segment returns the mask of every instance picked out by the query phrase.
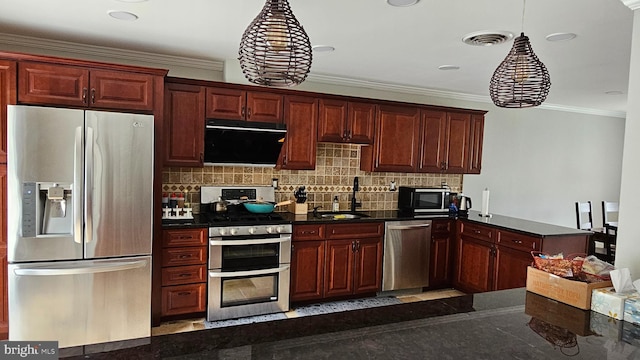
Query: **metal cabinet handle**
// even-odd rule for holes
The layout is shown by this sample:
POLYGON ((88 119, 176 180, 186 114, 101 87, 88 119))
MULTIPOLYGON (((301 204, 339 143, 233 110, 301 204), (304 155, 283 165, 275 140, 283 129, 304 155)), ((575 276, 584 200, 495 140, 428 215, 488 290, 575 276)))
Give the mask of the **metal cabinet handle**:
POLYGON ((96 91, 95 88, 92 88, 91 91, 91 103, 94 104, 95 104, 96 95, 96 91))
POLYGON ((242 106, 241 111, 241 116, 244 117, 245 117, 245 108, 246 107, 242 106))
POLYGON ((355 241, 352 241, 352 252, 356 252, 356 246, 355 241))
POLYGON ((177 276, 181 277, 188 277, 191 275, 188 273, 184 273, 177 276))
POLYGON ((178 238, 182 240, 185 239, 194 239, 194 237, 190 235, 188 236, 183 235, 178 238))
POLYGON ((179 258, 182 259, 188 258, 192 257, 192 254, 182 254, 184 255, 180 255, 179 258))
POLYGON ((88 90, 85 86, 85 88, 83 88, 82 93, 82 100, 83 104, 86 104, 87 102, 87 96, 88 90))
POLYGON ((191 292, 179 292, 178 295, 181 296, 186 296, 191 295, 191 292))
POLYGON ((317 232, 314 230, 312 231, 303 231, 300 233, 305 234, 314 234, 317 232))
POLYGON ((516 244, 521 244, 524 243, 520 240, 512 239, 512 242, 516 244))
POLYGON ((247 118, 250 119, 251 117, 251 108, 248 108, 247 111, 247 118))
POLYGON ((472 231, 476 234, 480 234, 482 232, 479 230, 474 230, 472 231))

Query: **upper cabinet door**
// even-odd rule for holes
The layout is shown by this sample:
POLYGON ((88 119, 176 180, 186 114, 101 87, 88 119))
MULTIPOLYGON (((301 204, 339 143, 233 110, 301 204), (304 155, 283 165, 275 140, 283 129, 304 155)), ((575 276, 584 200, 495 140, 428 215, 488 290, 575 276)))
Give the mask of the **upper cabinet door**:
POLYGON ((205 115, 205 89, 201 86, 182 84, 165 83, 165 93, 164 120, 165 124, 164 133, 164 166, 194 166, 199 167, 203 166, 205 115))
POLYGON ((469 146, 471 115, 467 113, 462 113, 448 112, 448 118, 447 131, 448 135, 447 154, 446 166, 444 170, 448 173, 465 173, 468 167, 469 146))
POLYGON ((276 123, 283 123, 283 95, 275 94, 264 92, 248 92, 246 102, 246 120, 253 121, 276 123))
POLYGON ((0 60, 0 163, 6 163, 7 157, 7 105, 16 103, 16 62, 10 61, 0 60))
POLYGON ((25 61, 19 63, 18 68, 19 87, 18 85, 18 102, 27 104, 60 105, 79 107, 86 107, 110 109, 153 111, 153 100, 154 76, 150 75, 123 71, 115 71, 93 70, 87 68, 64 65, 45 64, 25 61))
POLYGON ((318 142, 343 142, 347 137, 347 128, 346 130, 347 116, 348 102, 346 101, 330 99, 320 99, 319 102, 318 138, 318 142))
POLYGON ((361 144, 373 144, 375 119, 376 113, 376 105, 368 103, 349 102, 348 109, 347 142, 361 144))
POLYGON ((420 159, 418 169, 419 172, 430 172, 437 173, 443 171, 446 167, 447 145, 448 138, 447 129, 447 113, 444 111, 422 111, 421 132, 421 140, 420 159))
POLYGON ((317 134, 318 100, 312 97, 290 96, 286 96, 284 101, 285 105, 285 121, 287 128, 287 132, 284 144, 281 153, 279 164, 283 169, 310 170, 315 169, 316 157, 317 134))
POLYGON ((215 119, 244 120, 246 112, 246 92, 241 90, 221 88, 216 88, 206 87, 206 118, 215 119))
POLYGON ((373 146, 366 146, 362 148, 361 169, 367 171, 412 172, 416 171, 419 147, 419 139, 420 111, 418 107, 381 105, 377 114, 375 123, 376 133, 373 146))
POLYGON ((25 61, 19 63, 18 68, 19 89, 18 98, 19 103, 44 104, 55 104, 82 107, 88 106, 89 96, 89 69, 62 65, 52 65, 25 61))
POLYGON ((472 174, 480 174, 481 172, 483 142, 484 124, 484 115, 473 114, 471 118, 471 127, 469 144, 470 144, 469 148, 468 165, 467 173, 472 174))
POLYGON ((154 76, 145 74, 113 71, 90 70, 90 81, 89 106, 92 107, 113 109, 153 111, 153 100, 154 76))

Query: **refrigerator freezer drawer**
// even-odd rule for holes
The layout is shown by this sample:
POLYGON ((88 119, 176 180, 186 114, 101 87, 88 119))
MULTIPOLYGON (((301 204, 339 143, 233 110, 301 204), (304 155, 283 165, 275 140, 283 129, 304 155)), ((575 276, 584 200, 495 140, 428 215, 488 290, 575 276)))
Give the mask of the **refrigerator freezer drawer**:
POLYGON ((118 259, 14 264, 9 264, 9 340, 24 341, 58 341, 60 348, 140 338, 150 337, 151 319, 150 299, 151 295, 151 256, 118 259))

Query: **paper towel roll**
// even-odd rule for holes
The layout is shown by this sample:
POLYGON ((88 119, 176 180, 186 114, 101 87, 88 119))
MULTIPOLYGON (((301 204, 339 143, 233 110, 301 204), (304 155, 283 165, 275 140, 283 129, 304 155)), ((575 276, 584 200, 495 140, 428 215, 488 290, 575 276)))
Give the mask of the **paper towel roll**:
POLYGON ((489 197, 490 193, 487 187, 484 191, 483 189, 482 198, 481 214, 484 216, 488 216, 489 214, 489 197))

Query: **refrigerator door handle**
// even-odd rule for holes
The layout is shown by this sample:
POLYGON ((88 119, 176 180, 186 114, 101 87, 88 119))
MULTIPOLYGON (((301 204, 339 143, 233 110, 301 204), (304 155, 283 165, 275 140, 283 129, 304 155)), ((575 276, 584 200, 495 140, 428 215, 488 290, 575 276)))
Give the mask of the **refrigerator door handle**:
POLYGON ((14 274, 18 276, 48 276, 71 275, 89 274, 122 271, 140 268, 146 266, 148 260, 139 260, 135 261, 112 263, 104 263, 87 266, 68 265, 44 267, 24 268, 15 269, 14 274))
POLYGON ((82 127, 76 127, 75 134, 74 154, 73 183, 74 188, 72 196, 73 206, 74 226, 73 234, 74 242, 78 243, 82 243, 82 215, 83 217, 82 208, 83 182, 82 165, 83 167, 82 136, 82 127))
POLYGON ((85 243, 91 242, 93 233, 92 209, 93 199, 92 195, 93 189, 93 175, 94 171, 93 166, 94 135, 92 127, 86 126, 86 135, 85 166, 85 204, 84 208, 86 229, 85 232, 85 243))

